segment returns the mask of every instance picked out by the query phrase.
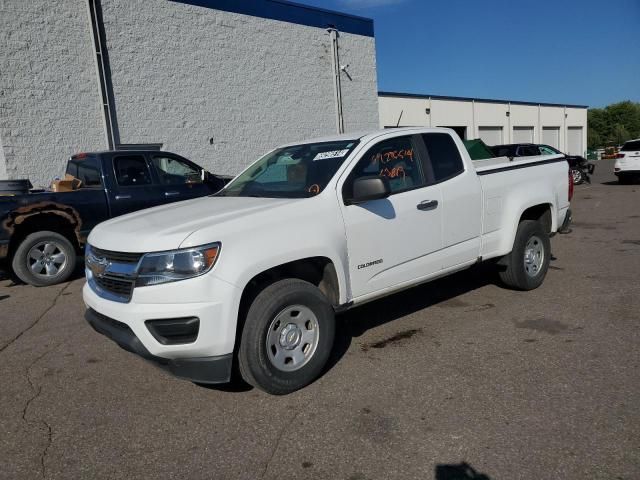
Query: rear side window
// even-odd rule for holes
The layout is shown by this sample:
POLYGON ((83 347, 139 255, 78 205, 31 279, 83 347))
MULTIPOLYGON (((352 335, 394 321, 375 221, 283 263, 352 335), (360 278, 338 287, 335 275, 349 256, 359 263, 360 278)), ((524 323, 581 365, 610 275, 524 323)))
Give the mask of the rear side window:
POLYGON ((98 187, 102 185, 100 169, 98 165, 98 159, 94 157, 89 157, 77 162, 77 173, 75 176, 83 182, 81 187, 98 187))
POLYGON ((422 135, 428 154, 428 158, 432 169, 435 182, 438 183, 456 176, 464 171, 464 167, 459 150, 451 136, 444 133, 430 133, 422 135))
POLYGON ((140 155, 130 155, 128 156, 119 156, 114 159, 114 168, 115 170, 117 183, 121 186, 132 186, 147 185, 152 183, 151 178, 145 158, 140 155))
POLYGON ((636 140, 634 141, 630 141, 625 143, 623 147, 622 146, 621 151, 640 151, 640 140, 636 140))
POLYGON ((78 169, 77 162, 72 160, 70 160, 67 164, 66 172, 65 173, 73 176, 74 177, 78 178, 78 169))
POLYGON ((419 158, 411 136, 403 136, 382 141, 371 148, 359 161, 350 174, 343 188, 344 198, 351 198, 353 189, 353 182, 356 178, 366 176, 383 176, 388 178, 390 187, 391 193, 397 193, 426 185, 424 179, 419 158))

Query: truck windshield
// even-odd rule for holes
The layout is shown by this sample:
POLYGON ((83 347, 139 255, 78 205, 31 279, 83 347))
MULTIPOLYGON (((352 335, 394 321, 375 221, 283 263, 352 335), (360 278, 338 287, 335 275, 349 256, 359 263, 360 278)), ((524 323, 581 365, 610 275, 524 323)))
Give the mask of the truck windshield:
POLYGON ((263 157, 230 183, 220 192, 214 195, 221 196, 269 197, 276 198, 302 198, 311 197, 320 193, 325 187, 348 156, 359 142, 358 140, 349 140, 306 144, 284 147, 273 151, 263 157))

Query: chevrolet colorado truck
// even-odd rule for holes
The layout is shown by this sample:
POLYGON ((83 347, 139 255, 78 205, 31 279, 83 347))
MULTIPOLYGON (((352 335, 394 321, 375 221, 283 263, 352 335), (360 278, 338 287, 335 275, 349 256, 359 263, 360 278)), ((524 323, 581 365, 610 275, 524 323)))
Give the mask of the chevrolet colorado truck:
POLYGON ((88 234, 95 225, 109 218, 157 205, 208 195, 221 189, 225 183, 225 178, 210 174, 194 163, 173 153, 161 151, 127 151, 123 150, 76 154, 67 161, 66 173, 81 181, 80 188, 68 191, 27 190, 22 194, 15 189, 10 196, 0 191, 0 260, 7 260, 15 275, 24 282, 36 286, 47 286, 65 281, 73 272, 76 264, 77 254, 81 252, 88 234))
POLYGON ((97 225, 89 236, 86 254, 86 284, 83 290, 87 321, 101 334, 177 376, 199 383, 221 383, 238 373, 250 384, 271 394, 285 394, 306 386, 320 375, 332 349, 336 313, 494 258, 505 285, 520 290, 531 290, 543 283, 550 261, 550 237, 570 220, 571 178, 566 160, 560 155, 519 159, 495 158, 472 161, 455 132, 441 128, 402 128, 362 134, 350 134, 282 146, 263 156, 215 195, 126 215, 97 225))

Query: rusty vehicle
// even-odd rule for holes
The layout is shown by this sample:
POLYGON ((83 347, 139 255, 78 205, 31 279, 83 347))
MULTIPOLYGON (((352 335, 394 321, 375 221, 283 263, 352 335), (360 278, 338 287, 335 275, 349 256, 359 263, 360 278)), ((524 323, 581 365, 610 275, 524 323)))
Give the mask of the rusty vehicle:
POLYGON ((11 181, 11 185, 0 192, 0 261, 5 261, 14 274, 23 282, 36 286, 53 285, 67 280, 75 269, 78 255, 82 253, 86 238, 93 227, 105 220, 131 212, 163 204, 204 196, 218 192, 230 178, 212 174, 194 163, 173 153, 162 151, 126 151, 122 150, 76 154, 68 160, 65 178, 52 184, 49 190, 29 190, 29 181, 11 181))

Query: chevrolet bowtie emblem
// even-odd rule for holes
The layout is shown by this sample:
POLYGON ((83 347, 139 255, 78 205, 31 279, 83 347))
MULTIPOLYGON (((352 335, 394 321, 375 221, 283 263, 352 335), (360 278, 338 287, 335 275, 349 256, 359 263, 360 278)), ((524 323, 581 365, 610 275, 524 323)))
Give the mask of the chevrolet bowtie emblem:
POLYGON ((98 258, 93 255, 89 255, 86 260, 87 266, 90 270, 96 277, 100 277, 104 276, 105 272, 110 265, 110 262, 105 258, 98 258))

